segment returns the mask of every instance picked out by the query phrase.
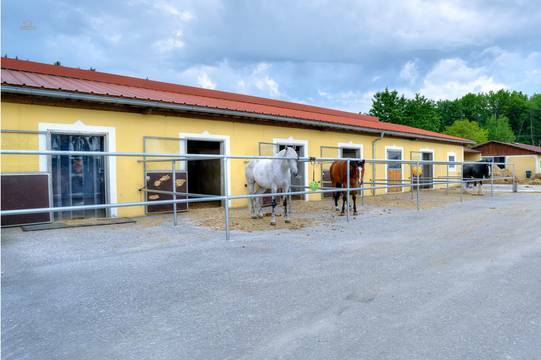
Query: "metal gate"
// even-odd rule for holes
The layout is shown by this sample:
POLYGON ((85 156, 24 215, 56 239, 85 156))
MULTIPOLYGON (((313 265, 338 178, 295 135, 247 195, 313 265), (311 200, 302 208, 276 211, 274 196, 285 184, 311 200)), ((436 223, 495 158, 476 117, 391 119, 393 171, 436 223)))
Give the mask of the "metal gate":
MULTIPOLYGON (((333 161, 326 161, 320 163, 321 167, 321 188, 333 188, 331 181, 330 174, 330 168, 333 161)), ((333 158, 340 157, 340 148, 332 146, 320 146, 320 157, 325 158, 333 158)), ((334 193, 326 192, 328 193, 323 193, 323 197, 332 197, 334 193)))
MULTIPOLYGON (((428 189, 433 188, 433 164, 423 164, 419 167, 422 169, 419 179, 421 189, 428 189)), ((411 151, 410 156, 411 160, 428 161, 433 161, 433 152, 415 151, 411 151)), ((417 176, 416 168, 413 164, 411 167, 411 178, 415 185, 417 179, 416 174, 417 176)), ((412 187, 415 189, 417 187, 412 187)))
MULTIPOLYGON (((179 161, 174 164, 175 171, 173 171, 173 162, 165 161, 163 162, 143 162, 143 167, 144 187, 140 190, 144 190, 145 201, 151 201, 169 200, 173 199, 173 195, 159 192, 153 192, 152 190, 167 192, 171 192, 174 190, 179 193, 189 194, 188 182, 187 161, 179 161), (173 186, 173 178, 175 183, 173 186)), ((152 153, 156 153, 181 154, 187 150, 186 139, 182 138, 162 137, 145 136, 143 139, 143 152, 150 155, 144 157, 145 161, 152 159, 152 153)), ((149 205, 145 206, 145 214, 168 213, 173 212, 173 204, 167 205, 149 205)), ((181 203, 177 205, 177 212, 188 211, 188 203, 181 203)), ((187 195, 177 195, 177 199, 187 199, 187 195)))

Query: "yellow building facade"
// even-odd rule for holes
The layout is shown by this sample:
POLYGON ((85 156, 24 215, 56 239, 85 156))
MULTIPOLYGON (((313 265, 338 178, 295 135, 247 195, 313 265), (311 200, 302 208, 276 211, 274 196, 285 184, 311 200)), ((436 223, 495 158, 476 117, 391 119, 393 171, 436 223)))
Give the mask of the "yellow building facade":
MULTIPOLYGON (((259 155, 259 143, 295 144, 304 146, 305 156, 320 157, 322 146, 360 149, 361 157, 369 159, 386 159, 389 149, 401 152, 403 160, 417 159, 415 152, 432 153, 434 161, 446 161, 450 159, 463 160, 463 146, 459 144, 416 140, 397 137, 334 131, 265 124, 254 124, 226 119, 191 117, 185 115, 171 116, 79 108, 27 104, 14 102, 2 102, 2 130, 19 130, 84 134, 104 134, 106 141, 105 151, 128 152, 144 152, 143 141, 144 136, 159 137, 218 140, 223 142, 225 155, 259 155), (374 140, 376 152, 372 152, 374 140)), ((144 194, 138 190, 144 187, 143 166, 139 157, 110 157, 106 165, 108 202, 131 202, 144 200, 144 194)), ((48 156, 27 155, 2 155, 2 173, 20 173, 48 171, 48 156)), ((2 133, 2 149, 47 150, 47 134, 36 134, 2 133)), ((230 195, 246 194, 244 174, 245 160, 230 160, 229 173, 230 195)), ((147 142, 147 152, 179 154, 185 152, 180 141, 156 140, 147 142)), ((461 176, 459 168, 440 165, 433 168, 434 177, 461 176)), ((144 214, 144 207, 131 207, 112 210, 110 214, 114 216, 136 216, 144 214)), ((315 166, 308 163, 305 169, 305 184, 312 180, 321 181, 320 163, 315 166)), ((375 176, 378 182, 387 178, 387 165, 378 163, 375 167, 375 176)), ((149 169, 169 169, 170 163, 149 163, 149 169)), ((402 177, 405 182, 410 179, 410 165, 402 165, 402 177)), ((365 181, 372 182, 373 172, 371 164, 366 167, 365 181)), ((246 200, 233 201, 233 206, 245 206, 246 200)), ((320 194, 312 194, 307 199, 314 200, 321 198, 320 194)), ((325 152, 326 156, 332 156, 332 150, 325 152)), ((381 195, 385 190, 381 189, 376 192, 381 195)), ((339 157, 339 150, 334 156, 339 157)))
MULTIPOLYGON (((410 187, 387 189, 386 185, 411 184, 413 170, 419 173, 424 181, 423 188, 433 188, 432 180, 461 176, 460 166, 423 164, 418 170, 410 165, 384 162, 388 159, 412 160, 459 161, 464 159, 463 146, 472 142, 464 139, 401 125, 382 122, 373 116, 277 100, 161 82, 119 75, 15 59, 2 58, 1 146, 3 150, 79 151, 78 155, 25 155, 3 154, 1 160, 3 187, 11 209, 23 208, 87 206, 87 210, 72 209, 64 214, 56 212, 55 219, 112 216, 137 216, 149 213, 172 211, 172 204, 121 207, 102 210, 102 204, 122 204, 135 202, 169 200, 174 189, 179 196, 246 195, 245 167, 247 159, 177 161, 173 170, 173 161, 143 162, 143 156, 89 156, 86 152, 146 153, 146 160, 155 160, 150 154, 206 154, 243 156, 272 155, 285 146, 294 146, 301 157, 356 158, 384 160, 376 165, 369 163, 365 166, 365 187, 374 184, 380 187, 374 194, 383 194, 389 191, 411 191, 410 187), (95 209, 89 210, 87 205, 95 205, 95 209)), ((314 182, 327 187, 329 163, 301 162, 299 176, 292 178, 292 191, 306 190, 314 182)), ((321 193, 312 193, 298 198, 305 200, 321 200, 321 193)), ((246 206, 247 199, 231 200, 231 206, 246 206)), ((30 219, 34 222, 52 220, 50 216, 30 219)))

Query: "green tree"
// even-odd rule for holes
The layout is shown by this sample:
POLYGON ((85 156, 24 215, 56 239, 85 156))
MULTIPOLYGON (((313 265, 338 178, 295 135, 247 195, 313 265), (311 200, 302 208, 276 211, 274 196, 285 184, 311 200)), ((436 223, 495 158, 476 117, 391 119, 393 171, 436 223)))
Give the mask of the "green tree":
POLYGON ((459 106, 461 111, 461 119, 468 119, 476 122, 482 126, 486 123, 491 114, 485 94, 478 94, 468 93, 461 98, 457 100, 459 106))
POLYGON ((515 141, 515 135, 509 123, 509 119, 504 116, 495 117, 497 116, 493 116, 488 119, 485 127, 488 132, 488 139, 493 140, 505 142, 511 142, 515 141))
POLYGON ((457 100, 441 100, 436 103, 436 106, 440 117, 441 127, 439 131, 443 131, 446 127, 450 125, 457 120, 463 119, 464 117, 462 110, 461 105, 457 100))
POLYGON ((407 125, 432 131, 440 131, 441 118, 435 102, 427 98, 420 94, 416 94, 414 99, 407 99, 406 102, 404 114, 407 125))
POLYGON ((527 127, 525 131, 521 134, 517 134, 517 141, 536 145, 541 146, 541 94, 533 94, 528 101, 528 112, 527 127))
POLYGON ((404 117, 406 101, 405 97, 401 94, 400 96, 396 90, 389 91, 387 87, 384 91, 378 92, 373 96, 371 108, 369 112, 370 115, 378 117, 381 121, 401 124, 405 124, 405 117, 404 117))
POLYGON ((382 121, 411 126, 425 129, 433 131, 439 131, 441 130, 439 113, 436 106, 435 102, 427 98, 420 94, 416 94, 413 99, 408 99, 403 95, 400 94, 395 90, 390 91, 386 88, 383 92, 379 92, 374 95, 372 106, 369 112, 370 115, 376 116, 382 121))
POLYGON ((476 121, 470 121, 466 119, 461 119, 463 120, 458 120, 449 126, 445 128, 445 133, 449 135, 455 136, 471 140, 477 143, 482 143, 488 141, 488 131, 480 127, 476 121))
POLYGON ((496 92, 490 92, 485 95, 491 115, 497 117, 503 116, 507 117, 512 128, 515 134, 520 135, 527 135, 530 131, 530 123, 529 118, 530 114, 528 106, 528 97, 521 92, 504 90, 503 89, 496 92))

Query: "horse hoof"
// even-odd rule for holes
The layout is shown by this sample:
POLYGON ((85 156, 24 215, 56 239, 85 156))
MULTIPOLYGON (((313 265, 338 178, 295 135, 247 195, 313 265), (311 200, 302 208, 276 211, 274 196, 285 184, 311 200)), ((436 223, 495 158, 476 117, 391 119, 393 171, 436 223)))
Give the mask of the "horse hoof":
POLYGON ((358 212, 354 212, 353 214, 354 216, 358 215, 358 212))
POLYGON ((286 218, 285 223, 291 223, 291 222, 288 218, 287 220, 286 218))
POLYGON ((340 216, 344 216, 344 213, 342 212, 338 215, 340 216))
POLYGON ((257 219, 258 217, 254 215, 253 216, 252 214, 251 219, 257 219))
POLYGON ((259 214, 258 217, 260 219, 261 219, 265 216, 263 214, 259 214))
POLYGON ((276 222, 275 221, 271 221, 270 225, 275 226, 276 224, 276 222))
POLYGON ((335 209, 336 211, 340 211, 340 210, 337 206, 335 209))

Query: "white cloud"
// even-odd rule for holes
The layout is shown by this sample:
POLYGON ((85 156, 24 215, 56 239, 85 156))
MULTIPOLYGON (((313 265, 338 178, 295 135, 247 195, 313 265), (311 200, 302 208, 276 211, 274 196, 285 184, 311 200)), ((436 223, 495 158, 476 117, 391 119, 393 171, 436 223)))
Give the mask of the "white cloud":
POLYGON ((254 65, 234 66, 227 61, 223 61, 215 65, 198 65, 190 67, 179 74, 170 74, 176 80, 169 81, 177 81, 181 83, 209 88, 243 93, 266 97, 277 98, 283 98, 287 96, 281 91, 278 81, 270 74, 272 66, 266 63, 259 63, 254 65))
POLYGON ((409 83, 414 83, 418 76, 418 71, 416 63, 413 61, 407 61, 403 66, 400 72, 400 78, 404 80, 409 83))
POLYGON ((169 2, 158 1, 153 2, 153 6, 158 10, 176 18, 182 21, 188 21, 193 20, 194 16, 191 11, 183 10, 179 9, 169 2))
POLYGON ((308 97, 307 102, 322 106, 326 106, 356 113, 362 112, 363 113, 367 113, 370 109, 372 103, 372 99, 376 91, 372 91, 372 90, 364 92, 360 91, 348 91, 332 93, 330 92, 319 90, 318 94, 321 98, 316 100, 308 97))
POLYGON ((154 48, 160 52, 166 52, 177 49, 183 48, 185 45, 183 38, 183 33, 180 29, 171 36, 167 38, 155 41, 152 45, 154 48))
POLYGON ((471 67, 463 60, 459 58, 451 58, 438 61, 432 69, 425 76, 423 82, 423 86, 419 91, 424 95, 433 99, 453 99, 460 97, 469 92, 481 92, 496 91, 503 88, 507 88, 506 84, 495 81, 493 77, 487 74, 486 68, 482 67, 471 67))
POLYGON ((215 89, 217 84, 212 81, 207 73, 203 71, 198 76, 197 80, 197 84, 201 87, 209 89, 215 89))

